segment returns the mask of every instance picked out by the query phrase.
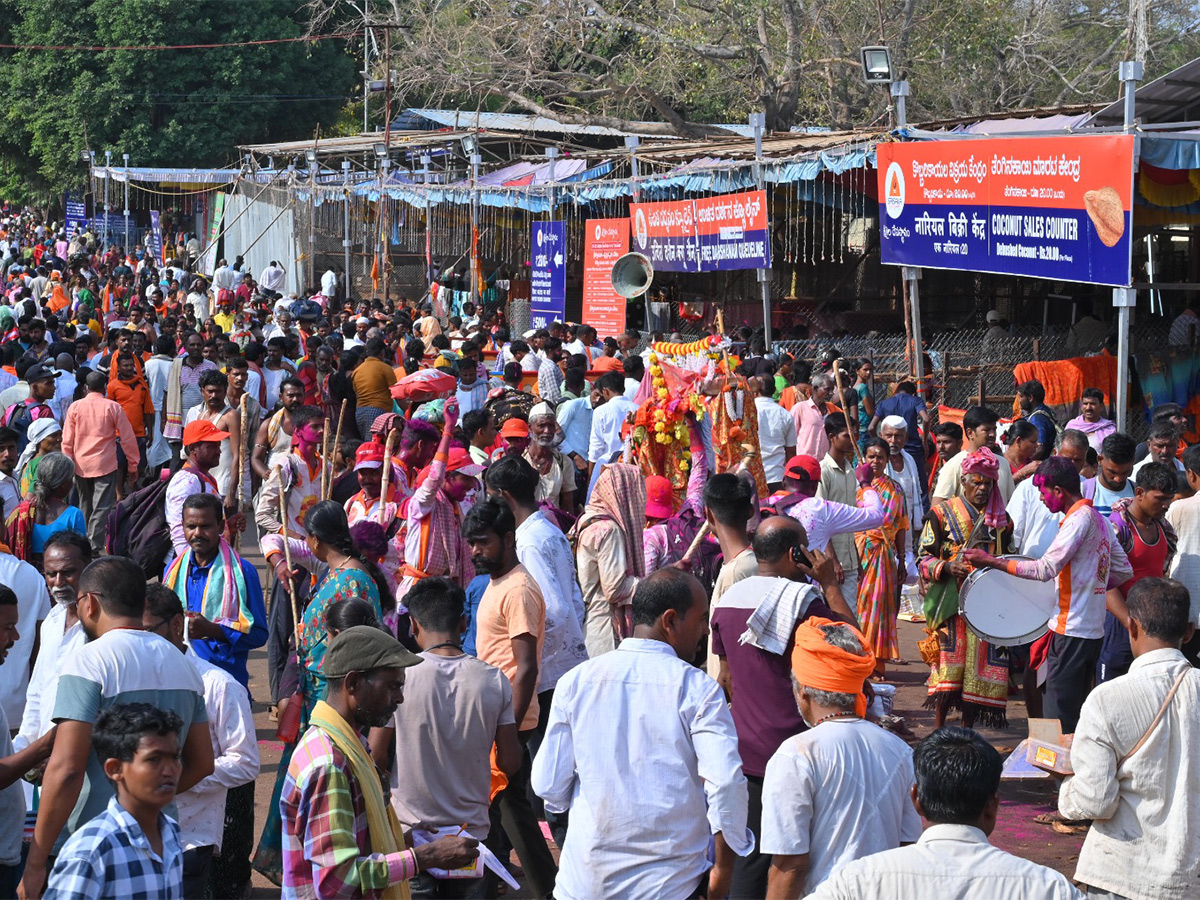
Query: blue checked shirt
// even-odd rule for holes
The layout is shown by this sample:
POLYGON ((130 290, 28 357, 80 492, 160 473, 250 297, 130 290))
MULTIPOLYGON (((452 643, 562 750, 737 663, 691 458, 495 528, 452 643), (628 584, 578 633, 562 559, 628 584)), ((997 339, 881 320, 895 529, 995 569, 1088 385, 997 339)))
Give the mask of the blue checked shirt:
POLYGON ((68 839, 58 856, 42 900, 183 900, 183 851, 179 842, 177 823, 163 813, 159 816, 163 847, 162 857, 156 856, 139 824, 113 797, 104 811, 81 827, 68 839))

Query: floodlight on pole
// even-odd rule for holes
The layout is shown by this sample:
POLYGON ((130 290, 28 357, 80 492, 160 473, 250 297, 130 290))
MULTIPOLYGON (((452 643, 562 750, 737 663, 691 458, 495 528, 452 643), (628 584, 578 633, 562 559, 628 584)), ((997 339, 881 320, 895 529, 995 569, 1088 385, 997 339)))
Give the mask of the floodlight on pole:
POLYGON ((860 52, 862 69, 864 79, 867 84, 888 84, 894 80, 894 75, 889 47, 884 46, 869 46, 861 48, 860 52))
POLYGON ((80 150, 80 160, 86 164, 91 164, 94 158, 94 152, 88 149, 80 150))
POLYGON ((375 143, 373 146, 373 151, 376 159, 381 161, 388 158, 388 146, 383 143, 375 143))

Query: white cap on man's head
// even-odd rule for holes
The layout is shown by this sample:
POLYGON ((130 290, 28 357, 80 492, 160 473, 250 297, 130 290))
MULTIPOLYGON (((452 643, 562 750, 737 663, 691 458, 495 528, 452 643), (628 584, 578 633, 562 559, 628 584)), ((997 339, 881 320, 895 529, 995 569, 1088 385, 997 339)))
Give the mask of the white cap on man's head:
POLYGON ((998 324, 1001 320, 1001 316, 998 310, 992 309, 987 312, 986 316, 986 320, 989 325, 998 324))

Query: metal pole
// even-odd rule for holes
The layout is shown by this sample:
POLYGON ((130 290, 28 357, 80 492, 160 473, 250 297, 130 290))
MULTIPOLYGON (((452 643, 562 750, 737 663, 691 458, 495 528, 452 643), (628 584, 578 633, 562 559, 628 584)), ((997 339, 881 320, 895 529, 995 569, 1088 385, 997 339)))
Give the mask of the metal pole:
POLYGON ((351 241, 350 234, 350 171, 351 165, 349 160, 342 160, 342 166, 344 189, 344 221, 343 252, 344 272, 343 277, 345 298, 348 302, 351 298, 350 285, 351 287, 350 256, 351 241))
POLYGON ((109 183, 111 175, 111 151, 105 150, 106 163, 105 178, 104 201, 104 209, 105 213, 102 228, 102 255, 107 252, 108 242, 108 219, 110 211, 109 200, 109 183))
POLYGON ((477 148, 470 153, 471 177, 471 230, 469 259, 470 257, 470 286, 472 302, 478 304, 482 288, 479 277, 478 246, 479 203, 480 199, 478 187, 479 168, 481 164, 481 156, 477 148))
POLYGON ((129 250, 129 216, 130 212, 129 207, 129 154, 125 153, 123 157, 125 172, 124 199, 124 249, 127 254, 129 250))
MULTIPOLYGON (((639 174, 639 164, 636 153, 640 143, 640 138, 636 135, 629 135, 624 138, 624 144, 629 152, 631 175, 634 181, 633 188, 632 203, 640 202, 640 187, 638 182, 639 174)), ((643 329, 649 333, 650 329, 649 297, 648 292, 642 295, 643 311, 643 329)))
POLYGON ((425 247, 427 288, 432 293, 433 279, 432 249, 431 238, 431 208, 430 197, 428 188, 431 182, 431 156, 425 153, 421 158, 423 181, 426 187, 425 200, 425 247))
POLYGON ((390 67, 391 58, 390 51, 390 25, 385 25, 385 110, 384 143, 387 149, 388 155, 384 162, 384 181, 381 191, 381 200, 384 204, 384 210, 389 214, 385 221, 385 229, 382 235, 384 299, 385 306, 391 301, 390 294, 390 206, 386 192, 389 178, 390 161, 391 108, 393 73, 390 67))
MULTIPOLYGON (((1118 338, 1116 402, 1116 425, 1119 432, 1125 432, 1128 399, 1129 349, 1129 333, 1131 322, 1131 311, 1136 305, 1136 290, 1130 287, 1120 287, 1113 290, 1113 302, 1118 314, 1118 338)), ((1136 119, 1136 88, 1144 73, 1143 63, 1137 60, 1119 62, 1119 77, 1124 86, 1124 128, 1126 133, 1133 133, 1136 119)), ((1134 165, 1136 169, 1138 154, 1137 138, 1135 138, 1134 165)))
MULTIPOLYGON (((913 373, 917 383, 918 395, 928 400, 926 393, 920 312, 919 280, 922 274, 920 267, 906 267, 902 271, 902 277, 907 284, 911 321, 913 373)), ((890 94, 893 99, 897 118, 897 126, 902 129, 907 127, 906 99, 909 94, 909 85, 907 81, 894 81, 889 86, 890 94)))
MULTIPOLYGON (((771 303, 771 271, 768 267, 757 270, 757 278, 761 288, 764 323, 764 341, 765 351, 769 353, 772 342, 771 303)), ((752 113, 749 117, 749 123, 753 129, 755 146, 755 177, 758 190, 764 190, 765 186, 763 167, 763 153, 762 146, 765 117, 764 113, 752 113)), ((771 240, 768 233, 767 240, 771 240)))

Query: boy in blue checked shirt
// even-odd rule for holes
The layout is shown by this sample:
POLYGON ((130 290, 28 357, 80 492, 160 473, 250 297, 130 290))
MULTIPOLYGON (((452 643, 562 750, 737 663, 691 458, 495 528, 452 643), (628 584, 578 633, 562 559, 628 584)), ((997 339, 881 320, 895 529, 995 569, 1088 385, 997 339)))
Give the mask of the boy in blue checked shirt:
POLYGON ((179 715, 144 703, 116 705, 100 715, 91 739, 116 792, 105 811, 78 829, 65 843, 50 875, 44 900, 183 900, 183 851, 178 838, 178 825, 161 811, 173 800, 182 770, 179 715))

